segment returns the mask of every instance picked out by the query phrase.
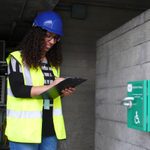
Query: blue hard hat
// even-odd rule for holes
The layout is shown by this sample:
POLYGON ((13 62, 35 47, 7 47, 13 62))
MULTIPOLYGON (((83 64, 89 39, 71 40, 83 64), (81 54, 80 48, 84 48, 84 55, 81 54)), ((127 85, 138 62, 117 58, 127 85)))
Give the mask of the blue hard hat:
POLYGON ((63 29, 62 21, 61 17, 55 12, 51 11, 46 11, 42 12, 38 13, 38 14, 35 18, 33 24, 33 26, 36 26, 41 27, 41 28, 53 33, 57 34, 61 36, 63 35, 63 31, 62 27, 63 29))

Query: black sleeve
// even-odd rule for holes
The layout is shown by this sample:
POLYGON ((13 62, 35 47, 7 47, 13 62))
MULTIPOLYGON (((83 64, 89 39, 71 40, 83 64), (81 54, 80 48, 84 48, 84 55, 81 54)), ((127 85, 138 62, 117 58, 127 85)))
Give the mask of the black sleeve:
POLYGON ((10 63, 8 67, 9 72, 8 75, 9 80, 11 89, 14 96, 20 98, 18 97, 23 98, 29 98, 32 96, 30 95, 32 86, 28 86, 24 85, 24 81, 23 76, 21 69, 21 67, 19 63, 16 59, 12 57, 10 63))

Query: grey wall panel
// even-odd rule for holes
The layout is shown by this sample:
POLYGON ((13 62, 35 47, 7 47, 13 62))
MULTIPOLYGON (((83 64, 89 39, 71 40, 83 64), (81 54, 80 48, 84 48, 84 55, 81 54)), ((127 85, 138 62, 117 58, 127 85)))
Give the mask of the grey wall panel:
POLYGON ((125 150, 129 149, 140 150, 149 150, 150 148, 149 137, 150 139, 149 133, 148 133, 127 128, 126 117, 127 112, 126 108, 120 105, 121 101, 126 95, 126 86, 128 81, 150 79, 150 48, 149 41, 150 37, 149 31, 150 23, 148 17, 150 10, 147 11, 138 16, 102 38, 98 40, 97 44, 97 48, 96 79, 96 118, 95 141, 95 150, 118 150, 122 149, 125 150))

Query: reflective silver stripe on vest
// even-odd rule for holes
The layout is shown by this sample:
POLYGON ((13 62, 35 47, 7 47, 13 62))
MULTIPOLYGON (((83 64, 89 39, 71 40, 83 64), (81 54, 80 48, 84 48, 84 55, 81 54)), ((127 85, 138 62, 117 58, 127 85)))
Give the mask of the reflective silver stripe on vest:
POLYGON ((29 85, 32 86, 33 84, 32 85, 32 80, 30 72, 30 71, 25 65, 24 69, 24 73, 25 81, 25 85, 29 85))
POLYGON ((9 88, 7 88, 7 95, 14 97, 14 96, 11 89, 9 88))
POLYGON ((11 63, 13 72, 16 72, 16 58, 15 60, 12 56, 11 61, 11 63))
POLYGON ((40 111, 19 111, 9 110, 8 108, 7 113, 7 117, 20 118, 42 118, 42 112, 40 111))
POLYGON ((7 66, 7 73, 9 76, 10 72, 10 66, 7 66))
POLYGON ((58 116, 62 115, 62 109, 53 109, 53 114, 54 116, 58 116))

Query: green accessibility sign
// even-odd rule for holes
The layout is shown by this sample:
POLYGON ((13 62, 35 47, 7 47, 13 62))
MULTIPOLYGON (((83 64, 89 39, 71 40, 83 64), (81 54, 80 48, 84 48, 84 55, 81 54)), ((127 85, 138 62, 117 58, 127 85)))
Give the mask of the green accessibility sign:
POLYGON ((131 81, 127 83, 127 96, 122 102, 123 105, 126 106, 127 110, 127 126, 134 129, 149 132, 150 130, 150 80, 143 80, 141 81, 131 81))

